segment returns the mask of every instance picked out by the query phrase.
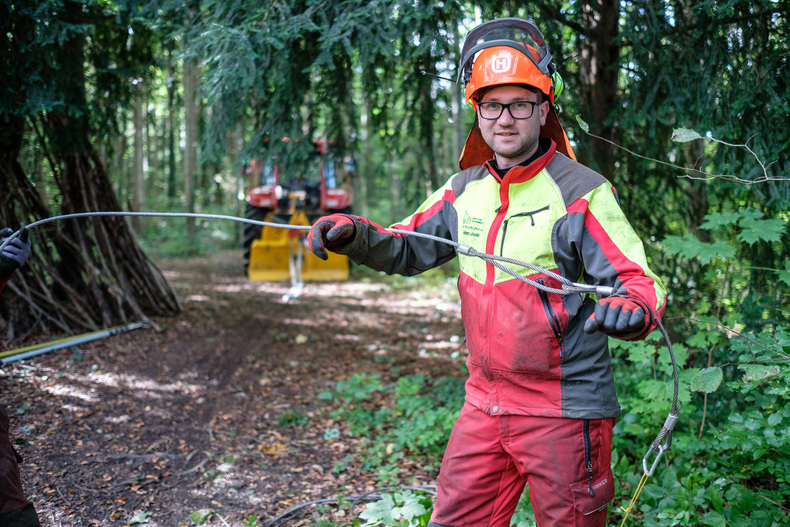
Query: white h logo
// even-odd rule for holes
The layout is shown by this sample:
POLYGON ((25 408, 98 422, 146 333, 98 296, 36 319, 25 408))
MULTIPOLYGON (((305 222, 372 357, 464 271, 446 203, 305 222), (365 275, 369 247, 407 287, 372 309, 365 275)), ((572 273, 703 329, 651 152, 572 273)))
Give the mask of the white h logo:
POLYGON ((494 57, 492 63, 492 68, 493 72, 498 73, 505 73, 511 69, 511 59, 510 55, 505 53, 506 54, 501 54, 494 57))

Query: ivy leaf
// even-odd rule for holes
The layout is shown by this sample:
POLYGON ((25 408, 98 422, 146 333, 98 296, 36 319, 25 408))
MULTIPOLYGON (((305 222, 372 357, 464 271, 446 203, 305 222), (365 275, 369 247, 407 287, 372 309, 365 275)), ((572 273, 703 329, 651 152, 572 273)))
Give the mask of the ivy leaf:
POLYGON ((697 132, 692 130, 686 129, 674 129, 670 140, 676 142, 683 143, 704 138, 697 132))
POLYGON ((577 115, 576 118, 577 122, 582 130, 586 133, 589 133, 589 126, 585 121, 581 119, 581 117, 577 115))
POLYGON ((712 367, 701 369, 692 380, 690 386, 692 390, 705 393, 712 393, 717 390, 721 383, 723 378, 723 373, 720 367, 712 367))

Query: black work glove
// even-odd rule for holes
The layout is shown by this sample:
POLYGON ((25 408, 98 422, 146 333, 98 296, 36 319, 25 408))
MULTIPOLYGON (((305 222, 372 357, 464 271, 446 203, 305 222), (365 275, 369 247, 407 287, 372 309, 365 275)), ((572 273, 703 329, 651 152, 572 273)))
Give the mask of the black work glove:
POLYGON ((350 216, 343 214, 330 214, 332 215, 322 217, 312 226, 307 237, 308 246, 313 253, 319 258, 323 260, 328 260, 328 255, 326 249, 333 250, 344 247, 354 239, 356 232, 354 221, 350 216))
POLYGON ((647 323, 644 309, 636 301, 621 297, 610 297, 602 299, 596 304, 594 313, 585 321, 584 331, 589 334, 600 331, 608 335, 623 337, 637 335, 644 330, 647 323))
MULTIPOLYGON (((0 253, 0 280, 4 280, 10 277, 17 268, 24 264, 30 253, 30 247, 29 234, 26 228, 22 228, 19 235, 4 247, 0 253)), ((0 229, 0 246, 15 232, 10 228, 0 229)))

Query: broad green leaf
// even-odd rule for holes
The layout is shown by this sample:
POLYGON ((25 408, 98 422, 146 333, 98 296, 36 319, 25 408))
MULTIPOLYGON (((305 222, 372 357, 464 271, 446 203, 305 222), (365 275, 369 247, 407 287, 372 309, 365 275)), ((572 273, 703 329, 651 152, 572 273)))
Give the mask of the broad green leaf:
POLYGON ((711 367, 700 370, 691 381, 691 390, 706 393, 711 393, 717 390, 721 383, 723 378, 723 373, 720 367, 711 367))
POLYGON ((781 373, 781 369, 777 366, 749 365, 741 365, 738 367, 744 371, 743 381, 751 383, 754 382, 764 381, 777 376, 781 373))
POLYGON ((141 524, 145 524, 149 523, 149 519, 151 515, 151 512, 141 511, 136 511, 131 519, 126 522, 130 525, 141 524))
POLYGON ((697 132, 692 130, 679 128, 681 129, 674 129, 671 138, 671 140, 675 142, 683 143, 704 138, 697 132))
POLYGON ((371 526, 380 524, 389 525, 393 525, 394 521, 392 512, 395 507, 394 499, 389 494, 383 493, 380 501, 366 504, 366 509, 360 514, 359 518, 366 520, 365 526, 371 526))
POLYGON ((742 229, 737 236, 739 240, 752 245, 758 241, 775 242, 781 241, 787 223, 781 219, 753 219, 747 218, 740 223, 742 229))
POLYGON ((688 259, 695 257, 698 254, 700 241, 689 233, 684 237, 672 235, 665 238, 663 242, 667 247, 667 253, 670 255, 680 255, 688 259))
POLYGON ((711 230, 718 227, 724 227, 731 224, 736 224, 743 217, 736 212, 728 212, 724 213, 714 212, 705 215, 705 220, 699 227, 706 230, 711 230))
POLYGON ((201 509, 194 511, 190 514, 190 518, 195 524, 200 525, 207 523, 214 512, 210 509, 201 509))
POLYGON ((719 241, 712 243, 702 242, 689 233, 685 237, 673 236, 669 236, 664 239, 664 243, 667 247, 667 253, 671 255, 676 254, 680 255, 687 259, 699 258, 703 264, 708 264, 720 256, 722 260, 726 260, 735 256, 735 248, 728 243, 719 241))
POLYGON ((726 242, 715 242, 711 244, 703 244, 700 248, 698 256, 702 264, 709 264, 718 257, 725 261, 735 256, 735 248, 726 242))
POLYGON ((790 260, 785 263, 785 270, 779 270, 775 271, 781 281, 790 286, 790 260))
POLYGON ((585 121, 581 119, 581 117, 577 115, 576 119, 580 127, 585 133, 589 133, 589 126, 585 121))
POLYGON ((726 527, 727 523, 723 515, 718 512, 710 511, 704 515, 701 519, 701 523, 704 525, 708 525, 714 527, 726 527))
POLYGON ((324 439, 328 441, 331 440, 336 439, 340 436, 340 432, 338 428, 331 427, 324 430, 324 439))
POLYGON ((420 502, 420 497, 413 495, 405 498, 403 506, 400 509, 400 513, 403 518, 409 521, 426 513, 427 512, 424 506, 420 502))
POLYGON ((695 348, 700 348, 704 349, 720 340, 720 333, 712 331, 697 331, 688 338, 684 342, 695 348))
POLYGON ((770 426, 774 427, 780 423, 781 423, 782 419, 782 414, 778 412, 772 414, 768 417, 767 421, 770 426))

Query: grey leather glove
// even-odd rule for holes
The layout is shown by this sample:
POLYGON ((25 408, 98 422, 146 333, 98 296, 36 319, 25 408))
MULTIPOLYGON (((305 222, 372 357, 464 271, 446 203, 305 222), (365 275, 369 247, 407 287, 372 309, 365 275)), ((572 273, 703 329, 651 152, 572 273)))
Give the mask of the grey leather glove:
MULTIPOLYGON (((29 240, 29 234, 27 229, 23 228, 19 236, 10 241, 0 252, 0 279, 4 280, 11 276, 15 270, 25 263, 30 253, 31 244, 29 240)), ((10 228, 0 229, 0 245, 4 243, 15 231, 10 228)))

